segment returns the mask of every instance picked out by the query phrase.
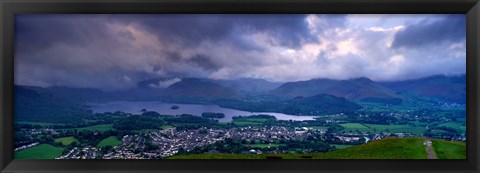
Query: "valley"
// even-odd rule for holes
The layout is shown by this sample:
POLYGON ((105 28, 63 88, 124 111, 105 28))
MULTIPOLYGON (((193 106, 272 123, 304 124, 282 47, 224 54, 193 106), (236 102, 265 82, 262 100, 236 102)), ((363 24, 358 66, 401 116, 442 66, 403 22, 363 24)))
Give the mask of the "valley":
MULTIPOLYGON (((139 82, 137 86, 126 90, 104 91, 98 89, 82 88, 15 86, 15 126, 15 157, 19 159, 158 159, 181 158, 262 158, 272 157, 291 158, 387 158, 366 152, 377 147, 395 147, 387 141, 396 140, 412 144, 412 148, 394 149, 397 154, 391 155, 391 159, 414 158, 424 158, 424 146, 421 153, 417 143, 420 139, 431 138, 434 150, 440 159, 453 157, 460 159, 465 156, 462 149, 466 140, 466 114, 463 76, 435 76, 415 80, 392 82, 376 82, 364 77, 347 80, 315 79, 304 81, 282 83, 256 79, 218 80, 195 78, 159 78, 139 82), (51 154, 42 157, 40 150, 52 150, 51 154), (446 148, 451 142, 458 144, 451 150, 446 148), (434 90, 427 90, 424 85, 435 86, 434 90), (169 86, 161 82, 174 80, 169 86), (383 141, 393 146, 387 146, 377 141, 383 141), (365 152, 355 152, 365 148, 365 152)), ((388 148, 376 148, 381 152, 388 148)))

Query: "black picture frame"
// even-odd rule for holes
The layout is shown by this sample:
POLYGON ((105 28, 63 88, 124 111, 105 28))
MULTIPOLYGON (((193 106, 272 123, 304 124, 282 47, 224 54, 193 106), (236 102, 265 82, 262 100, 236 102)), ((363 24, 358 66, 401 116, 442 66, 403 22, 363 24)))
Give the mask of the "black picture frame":
POLYGON ((480 51, 480 5, 478 0, 81 0, 0 0, 1 24, 1 38, 0 103, 0 169, 2 173, 21 172, 206 172, 336 172, 458 172, 467 173, 479 172, 480 143, 478 143, 480 136, 479 122, 480 93, 479 83, 480 65, 478 60, 480 51), (461 160, 13 160, 13 100, 14 24, 14 14, 31 14, 120 14, 129 13, 140 14, 163 13, 253 13, 257 14, 274 13, 305 13, 380 14, 443 14, 448 13, 465 14, 467 18, 467 145, 467 160, 461 160))

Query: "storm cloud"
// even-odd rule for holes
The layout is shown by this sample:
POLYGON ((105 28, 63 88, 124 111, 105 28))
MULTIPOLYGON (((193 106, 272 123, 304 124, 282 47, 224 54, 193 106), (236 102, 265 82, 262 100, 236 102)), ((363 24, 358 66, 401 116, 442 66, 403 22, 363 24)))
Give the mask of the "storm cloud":
POLYGON ((435 21, 424 20, 420 23, 413 25, 409 26, 405 29, 395 34, 395 39, 392 45, 394 48, 405 47, 411 48, 424 46, 429 45, 436 45, 443 42, 456 42, 460 41, 465 38, 466 32, 466 19, 464 15, 449 15, 451 16, 446 16, 442 19, 435 21))
POLYGON ((123 89, 137 86, 139 81, 168 76, 175 77, 196 77, 218 79, 257 78, 282 82, 322 78, 345 79, 356 77, 368 77, 374 80, 401 80, 439 74, 465 74, 465 15, 459 15, 332 15, 305 15, 301 14, 289 15, 197 15, 172 14, 146 15, 83 15, 37 14, 35 15, 17 15, 15 19, 15 83, 21 85, 87 87, 109 90, 123 89))

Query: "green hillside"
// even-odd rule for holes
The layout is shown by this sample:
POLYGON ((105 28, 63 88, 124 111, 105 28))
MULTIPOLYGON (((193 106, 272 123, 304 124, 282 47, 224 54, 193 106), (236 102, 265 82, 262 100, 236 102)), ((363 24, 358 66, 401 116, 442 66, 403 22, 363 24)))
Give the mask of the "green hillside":
MULTIPOLYGON (((305 155, 306 154, 205 154, 183 155, 170 157, 169 159, 258 159, 277 158, 281 157, 283 159, 302 159, 306 158, 319 159, 427 159, 427 153, 423 144, 424 138, 396 138, 392 137, 357 146, 350 147, 326 153, 317 153, 305 155)), ((457 153, 463 151, 460 149, 457 150, 449 150, 445 155, 439 155, 440 159, 448 158, 453 155, 460 158, 462 154, 457 153)), ((453 142, 434 140, 434 148, 441 149, 445 149, 445 145, 456 144, 458 143, 453 142), (439 147, 437 145, 438 141, 439 141, 444 145, 439 147)), ((462 158, 466 158, 464 154, 462 158)), ((461 145, 457 147, 461 148, 461 145)))
POLYGON ((79 143, 79 141, 75 138, 73 136, 69 136, 69 137, 58 138, 53 141, 55 142, 59 142, 66 146, 71 144, 71 143, 75 142, 79 143))
POLYGON ((47 144, 40 144, 40 145, 30 148, 21 151, 15 152, 15 159, 53 159, 56 157, 60 156, 63 150, 63 148, 57 147, 47 144))
POLYGON ((116 136, 111 136, 107 138, 106 138, 99 142, 100 143, 96 146, 98 147, 113 146, 117 146, 122 144, 122 140, 121 142, 116 136))
POLYGON ((433 139, 432 142, 433 149, 436 153, 438 158, 441 159, 465 159, 466 157, 466 144, 462 142, 452 142, 435 139, 433 139))

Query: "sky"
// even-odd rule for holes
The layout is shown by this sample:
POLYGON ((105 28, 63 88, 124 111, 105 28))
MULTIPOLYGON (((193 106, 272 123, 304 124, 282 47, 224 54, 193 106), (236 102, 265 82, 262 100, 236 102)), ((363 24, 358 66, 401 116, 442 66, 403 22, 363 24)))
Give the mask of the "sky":
POLYGON ((345 79, 367 77, 375 81, 395 81, 419 78, 434 75, 457 75, 466 73, 466 19, 464 14, 433 15, 421 14, 400 15, 396 14, 373 15, 307 14, 207 14, 107 15, 93 14, 88 15, 70 14, 23 14, 15 16, 15 84, 46 87, 53 86, 83 87, 111 90, 125 89, 135 87, 139 81, 161 77, 194 77, 216 79, 256 78, 279 82, 302 81, 316 78, 345 79))

